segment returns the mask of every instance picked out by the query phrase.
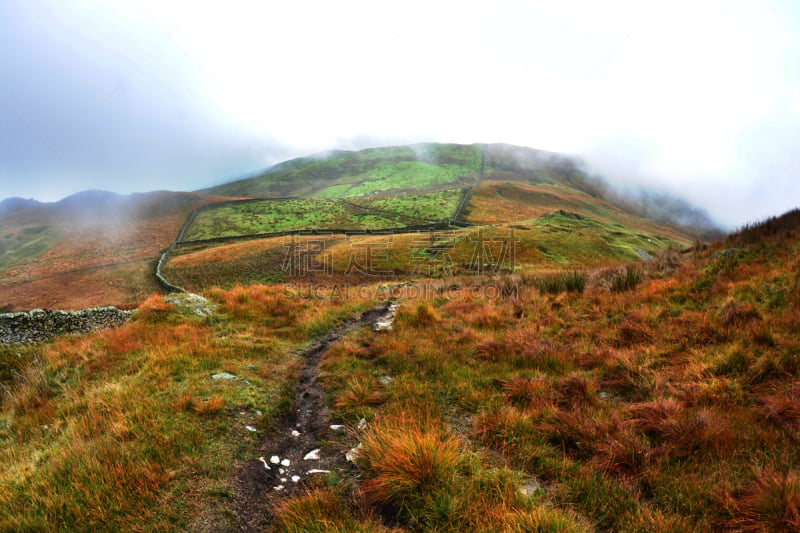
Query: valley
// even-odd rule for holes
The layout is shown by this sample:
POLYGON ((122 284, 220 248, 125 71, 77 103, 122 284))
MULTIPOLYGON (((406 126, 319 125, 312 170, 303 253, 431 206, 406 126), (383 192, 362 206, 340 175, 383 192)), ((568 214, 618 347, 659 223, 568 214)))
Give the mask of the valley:
POLYGON ((505 145, 427 145, 324 154, 283 163, 258 175, 194 193, 150 193, 123 198, 97 192, 56 204, 24 205, 0 216, 0 303, 5 310, 112 305, 136 310, 120 328, 0 347, 0 530, 453 532, 594 531, 791 531, 800 529, 800 295, 800 217, 796 211, 753 224, 713 241, 706 230, 647 218, 618 201, 566 156, 505 145), (153 276, 164 250, 163 277, 188 292, 166 295, 153 276))

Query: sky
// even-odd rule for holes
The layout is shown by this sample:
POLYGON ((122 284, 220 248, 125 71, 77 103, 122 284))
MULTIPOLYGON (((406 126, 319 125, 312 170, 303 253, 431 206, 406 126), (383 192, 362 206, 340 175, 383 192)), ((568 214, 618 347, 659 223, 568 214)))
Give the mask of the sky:
POLYGON ((621 187, 645 186, 678 195, 707 210, 720 224, 731 227, 800 207, 800 3, 793 0, 483 0, 325 1, 163 0, 0 0, 0 198, 19 196, 52 201, 92 187, 122 193, 161 189, 194 190, 253 174, 279 161, 331 149, 356 149, 413 142, 501 142, 576 155, 594 172, 621 187))

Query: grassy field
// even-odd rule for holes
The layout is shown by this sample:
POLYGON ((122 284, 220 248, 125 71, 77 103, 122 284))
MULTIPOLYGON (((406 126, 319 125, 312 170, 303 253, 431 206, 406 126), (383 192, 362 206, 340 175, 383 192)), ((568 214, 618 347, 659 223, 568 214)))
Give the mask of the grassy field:
POLYGON ((357 152, 335 152, 315 157, 296 159, 281 164, 256 177, 238 181, 205 190, 210 194, 240 197, 315 196, 331 198, 353 197, 388 192, 399 193, 431 188, 450 188, 473 184, 477 178, 480 167, 481 147, 477 145, 422 144, 407 146, 367 149, 357 152))
POLYGON ((209 293, 219 313, 205 319, 166 303, 156 295, 142 305, 135 319, 117 330, 63 339, 33 347, 0 347, 0 369, 13 369, 0 373, 3 394, 0 420, 0 531, 124 531, 226 530, 237 526, 231 511, 231 479, 243 454, 252 452, 259 435, 269 430, 274 419, 287 408, 294 376, 302 361, 293 351, 344 319, 357 314, 366 304, 359 301, 310 300, 298 298, 280 288, 254 286, 227 291, 215 290, 209 293), (238 377, 234 380, 212 379, 212 375, 225 371, 238 377))
POLYGON ((369 284, 381 279, 418 279, 422 278, 505 273, 527 274, 573 268, 597 267, 639 260, 672 247, 685 246, 685 242, 673 240, 661 235, 629 228, 617 223, 603 222, 573 213, 559 211, 529 222, 515 224, 390 235, 377 235, 284 237, 220 245, 180 248, 168 261, 165 272, 167 278, 193 291, 200 291, 215 286, 232 287, 238 284, 297 281, 330 284, 369 284), (303 268, 293 269, 293 263, 303 268))
POLYGON ((423 221, 445 221, 452 218, 463 194, 463 189, 449 189, 447 190, 416 194, 410 194, 380 198, 357 198, 350 201, 365 207, 387 212, 397 213, 423 221))
POLYGON ((321 199, 296 199, 292 200, 271 200, 223 205, 201 211, 187 230, 183 240, 193 240, 294 230, 327 229, 381 229, 405 226, 414 221, 400 215, 375 213, 341 201, 321 199))
POLYGON ((361 330, 334 348, 325 358, 323 377, 334 419, 353 424, 365 418, 366 429, 329 444, 346 450, 360 441, 359 476, 335 480, 283 506, 280 531, 308 531, 325 509, 338 509, 339 523, 353 522, 364 531, 382 531, 378 519, 407 531, 797 531, 800 526, 800 400, 798 236, 795 229, 778 237, 748 241, 734 238, 683 264, 668 256, 632 276, 630 268, 592 272, 584 291, 543 293, 541 278, 530 278, 516 291, 488 291, 492 283, 439 285, 426 299, 407 299, 399 310, 393 331, 378 336, 361 330))
MULTIPOLYGON (((326 454, 356 449, 355 466, 311 481, 305 494, 280 504, 275 531, 451 532, 472 531, 796 531, 800 526, 800 273, 800 215, 795 214, 757 226, 689 255, 670 250, 649 261, 588 269, 568 268, 517 275, 460 276, 414 284, 374 282, 371 291, 344 292, 320 288, 308 294, 289 284, 206 290, 219 312, 207 318, 167 305, 161 296, 150 297, 133 320, 117 330, 60 339, 46 344, 0 349, 3 389, 0 422, 0 530, 230 530, 237 527, 231 504, 238 465, 254 455, 256 438, 270 432, 279 416, 286 412, 301 361, 294 351, 341 321, 391 295, 401 302, 391 331, 355 330, 324 354, 320 378, 332 422, 347 428, 319 444, 326 454), (229 382, 210 378, 223 370, 239 378, 229 382)), ((202 253, 209 265, 259 252, 263 242, 247 242, 176 255, 175 262, 202 253)), ((561 213, 530 223, 559 235, 580 233, 581 219, 561 213)))

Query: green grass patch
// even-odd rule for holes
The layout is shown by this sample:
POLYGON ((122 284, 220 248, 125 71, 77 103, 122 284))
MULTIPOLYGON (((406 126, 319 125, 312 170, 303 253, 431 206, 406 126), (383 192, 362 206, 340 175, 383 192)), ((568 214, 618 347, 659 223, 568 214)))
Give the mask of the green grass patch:
POLYGON ((58 241, 58 235, 54 229, 46 226, 38 226, 36 227, 28 227, 0 236, 0 267, 4 267, 12 265, 21 261, 32 259, 46 251, 58 241))
POLYGON ((419 188, 442 187, 450 184, 454 187, 474 184, 479 174, 482 149, 477 145, 421 144, 406 146, 368 149, 357 152, 337 152, 292 160, 278 165, 259 176, 215 187, 204 191, 213 194, 241 197, 299 196, 318 196, 330 198, 353 197, 388 191, 409 192, 419 188))
POLYGON ((454 215, 463 194, 462 189, 450 189, 448 190, 417 194, 407 194, 385 198, 372 199, 367 197, 353 200, 360 205, 385 212, 397 213, 423 221, 442 221, 449 220, 454 215))
POLYGON ((407 222, 400 217, 387 214, 376 214, 342 202, 322 199, 298 199, 294 200, 274 200, 229 204, 204 210, 200 212, 186 232, 184 240, 194 240, 295 230, 328 229, 381 229, 404 226, 407 222))

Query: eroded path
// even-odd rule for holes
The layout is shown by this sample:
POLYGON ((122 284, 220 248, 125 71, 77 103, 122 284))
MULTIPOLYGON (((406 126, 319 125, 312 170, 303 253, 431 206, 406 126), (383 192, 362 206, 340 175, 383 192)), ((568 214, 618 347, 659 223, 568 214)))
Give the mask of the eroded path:
POLYGON ((325 435, 332 431, 328 425, 328 418, 323 401, 323 393, 318 380, 321 358, 330 346, 350 331, 368 325, 372 327, 390 320, 396 306, 388 304, 368 311, 329 332, 326 336, 304 351, 305 362, 295 389, 295 398, 291 410, 259 444, 255 457, 245 462, 239 472, 235 484, 235 511, 238 517, 241 531, 251 532, 267 530, 272 523, 273 511, 280 502, 301 492, 307 477, 349 468, 343 453, 319 452, 319 443, 325 435))

